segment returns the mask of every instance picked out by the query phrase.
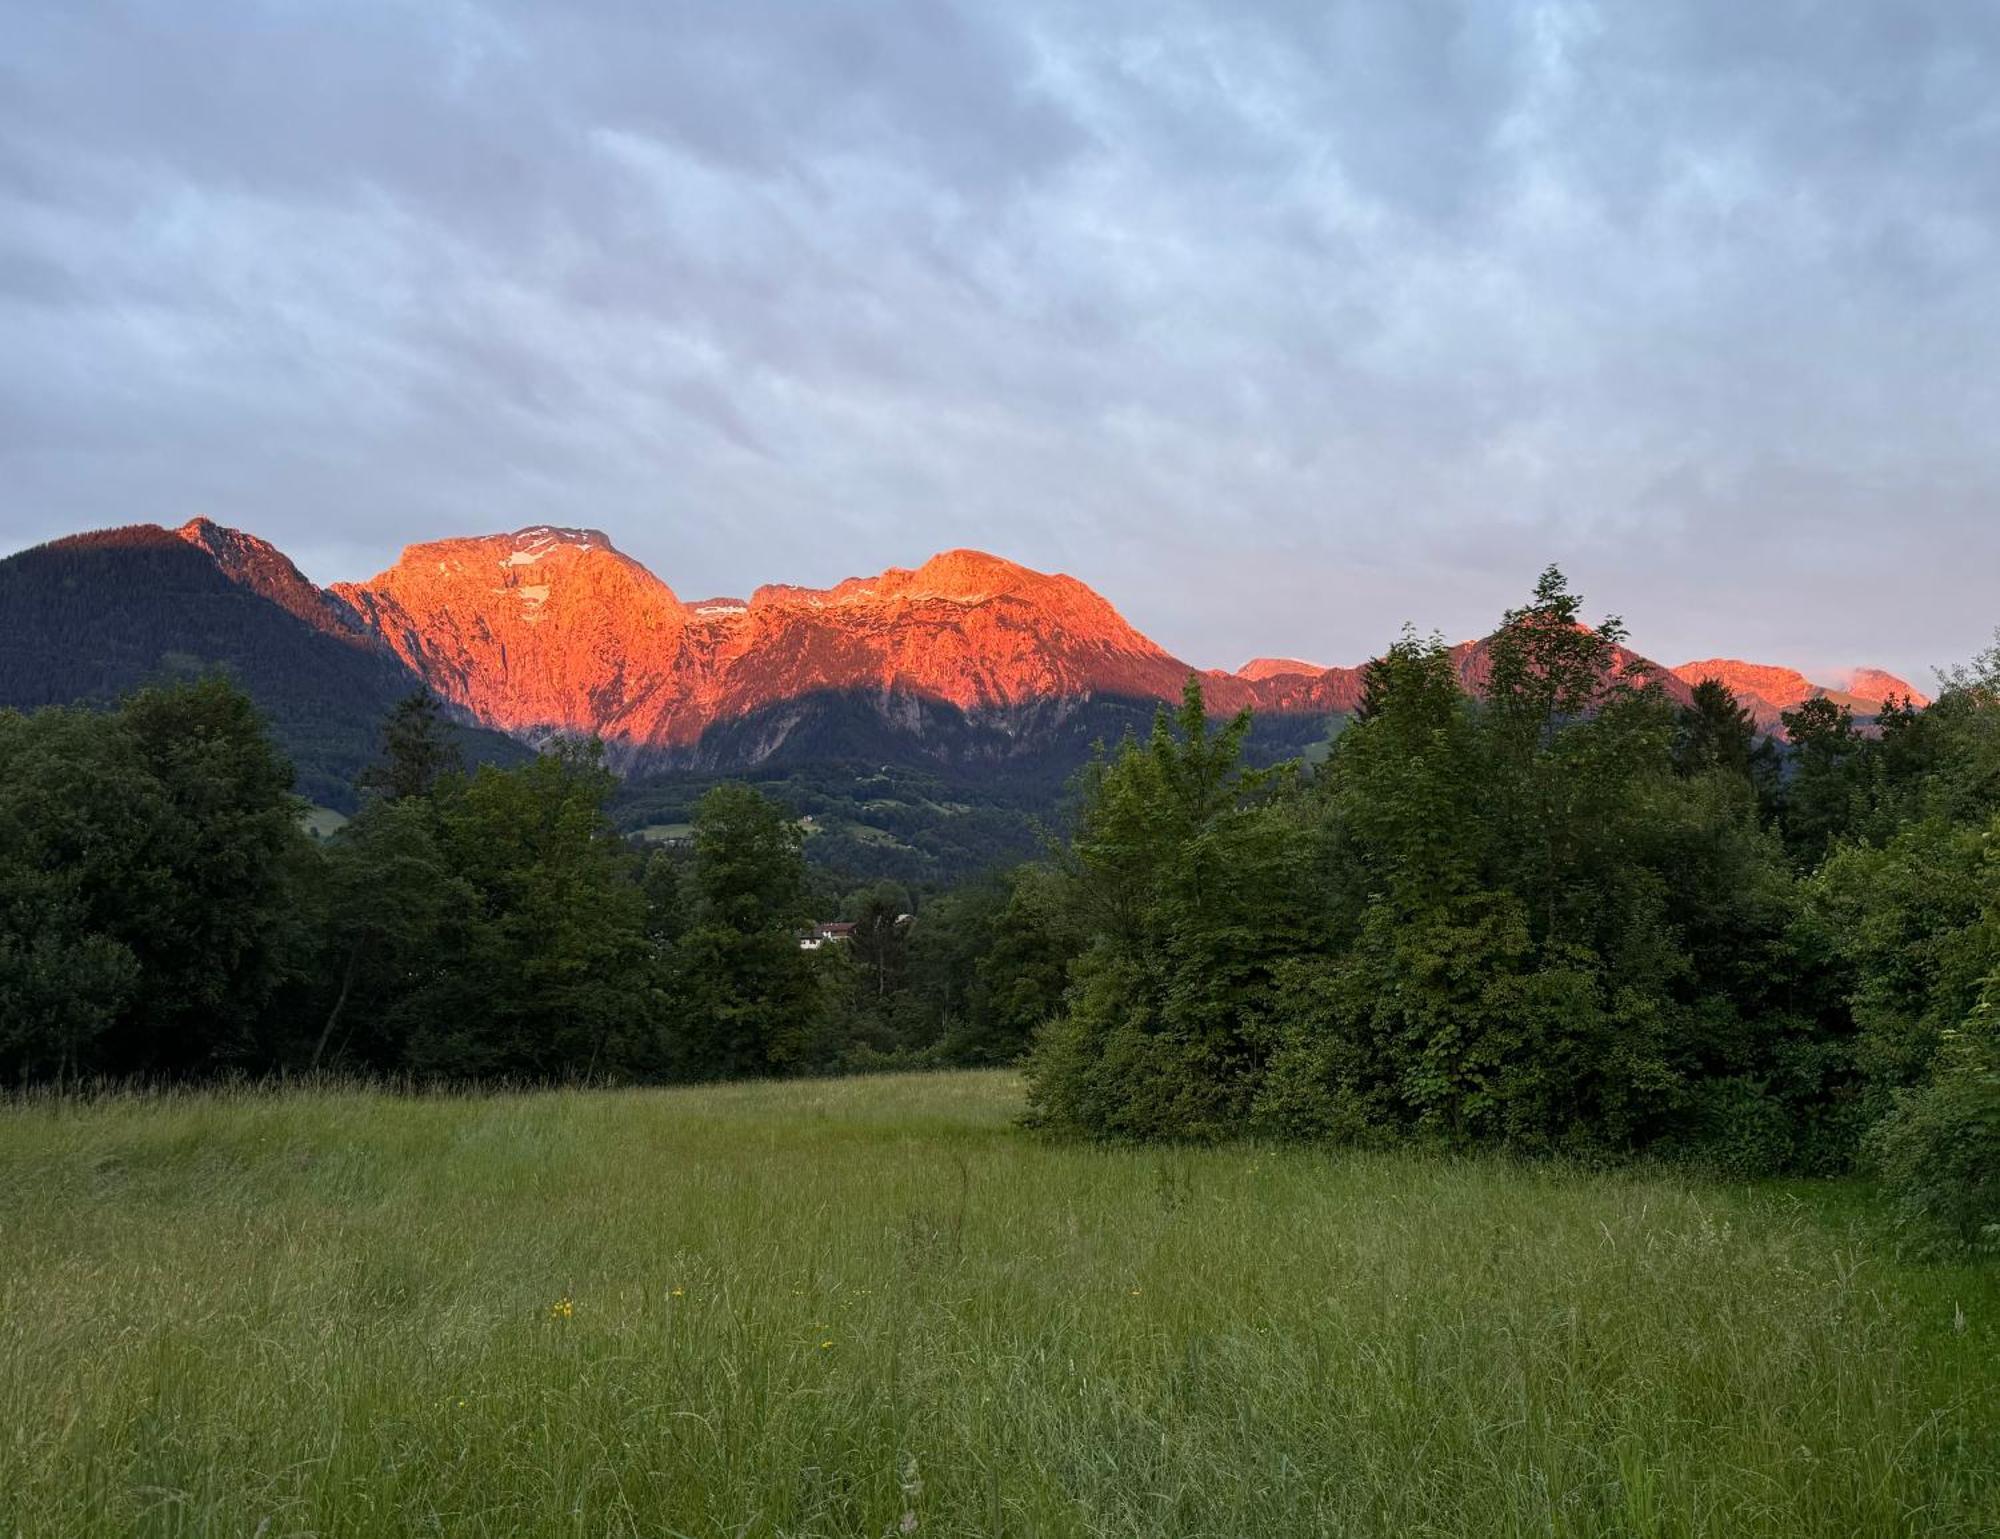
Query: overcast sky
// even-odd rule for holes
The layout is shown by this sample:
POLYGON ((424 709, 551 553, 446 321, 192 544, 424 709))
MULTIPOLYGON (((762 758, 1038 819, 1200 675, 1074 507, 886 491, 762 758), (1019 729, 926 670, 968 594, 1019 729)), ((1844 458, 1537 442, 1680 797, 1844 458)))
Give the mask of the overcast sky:
POLYGON ((1876 662, 1918 679, 1989 641, 2000 610, 2000 6, 1977 0, 1729 0, 985 1, 661 0, 0 1, 0 551, 100 524, 213 517, 272 538, 320 581, 369 575, 413 540, 547 522, 597 526, 691 599, 781 580, 822 584, 967 544, 1082 577, 1190 662, 1230 667, 1259 652, 1356 662, 1410 620, 1457 638, 1484 630, 1551 559, 1660 661, 1729 653, 1830 672, 1876 662))

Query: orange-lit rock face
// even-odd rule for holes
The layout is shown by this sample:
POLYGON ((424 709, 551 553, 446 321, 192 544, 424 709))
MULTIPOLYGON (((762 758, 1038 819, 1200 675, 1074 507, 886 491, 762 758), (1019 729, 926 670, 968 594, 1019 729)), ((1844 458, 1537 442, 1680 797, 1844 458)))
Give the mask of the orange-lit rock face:
MULTIPOLYGON (((1280 713, 1322 714, 1353 711, 1360 705, 1364 689, 1364 669, 1334 666, 1304 674, 1288 671, 1271 673, 1250 682, 1252 703, 1257 710, 1280 713)), ((1217 698, 1217 689, 1206 686, 1209 699, 1217 698)))
POLYGON ((1846 680, 1844 692, 1860 700, 1877 706, 1891 699, 1905 700, 1918 707, 1930 705, 1930 699, 1904 680, 1883 670, 1865 667, 1855 669, 1846 680))
MULTIPOLYGON (((1127 625, 1110 604, 1074 578, 1040 573, 975 551, 948 551, 913 571, 898 569, 819 590, 777 585, 760 588, 749 600, 711 599, 684 605, 669 588, 595 532, 537 527, 511 535, 413 545, 393 568, 365 584, 339 585, 338 595, 441 695, 508 731, 595 732, 612 741, 652 747, 690 743, 709 725, 820 690, 913 694, 973 712, 1000 712, 1041 701, 1100 694, 1177 698, 1190 670, 1127 625)), ((1215 692, 1218 710, 1250 703, 1248 686, 1231 681, 1215 692)))
POLYGON ((1930 702, 1900 678, 1874 668, 1857 669, 1844 689, 1817 685, 1797 670, 1730 659, 1710 659, 1682 664, 1671 671, 1690 686, 1710 678, 1726 685, 1764 731, 1777 731, 1782 725, 1781 716, 1809 699, 1828 695, 1863 715, 1874 715, 1889 696, 1906 697, 1921 706, 1930 702))
POLYGON ((1328 671, 1324 665, 1288 658, 1262 657, 1252 660, 1237 671, 1235 676, 1248 682, 1257 683, 1282 677, 1317 676, 1328 671))
MULTIPOLYGON (((769 584, 749 596, 682 603, 669 587, 593 531, 538 527, 507 535, 412 546, 395 567, 365 584, 339 586, 334 592, 435 690, 491 725, 530 735, 540 731, 591 732, 639 748, 690 745, 710 726, 828 689, 936 701, 995 720, 1038 703, 1101 696, 1177 700, 1192 670, 1132 628, 1108 601, 1080 582, 970 550, 946 551, 913 570, 898 568, 822 590, 769 584)), ((1211 709, 1320 714, 1353 711, 1363 695, 1363 670, 1266 657, 1232 674, 1211 670, 1201 676, 1211 709)), ((1469 689, 1482 687, 1489 665, 1486 641, 1455 647, 1453 660, 1469 689)), ((1682 699, 1686 684, 1621 648, 1618 663, 1651 673, 1682 699)))
POLYGON ((733 715, 775 699, 824 688, 898 690, 915 693, 971 711, 1006 709, 1035 701, 1099 693, 1168 699, 1178 696, 1190 669, 1130 627, 1107 601, 1071 577, 1040 573, 982 553, 957 549, 935 557, 916 570, 892 569, 877 577, 850 579, 826 591, 776 585, 760 588, 740 613, 714 617, 715 654, 728 662, 715 702, 718 714, 733 715))
POLYGON ((340 584, 334 589, 433 690, 491 724, 513 731, 544 729, 643 738, 673 715, 675 667, 688 617, 672 590, 594 531, 536 527, 511 535, 441 541, 408 547, 396 565, 365 584, 340 584))
POLYGON ((1672 672, 1691 686, 1706 680, 1714 680, 1727 686, 1745 706, 1761 717, 1759 706, 1773 713, 1790 709, 1822 692, 1797 670, 1730 659, 1709 659, 1680 665, 1672 672))
POLYGON ((173 532, 177 538, 205 552, 229 579, 263 596, 318 630, 358 644, 365 643, 367 632, 353 611, 310 582, 284 554, 262 539, 197 517, 173 532))
MULTIPOLYGON (((484 723, 530 737, 553 732, 600 734, 627 764, 647 750, 684 749, 711 727, 828 690, 871 696, 896 723, 920 729, 922 701, 945 703, 1012 734, 1048 720, 1046 706, 1098 696, 1177 701, 1192 670, 1127 624, 1111 604, 1082 583, 969 550, 946 551, 913 570, 899 568, 823 590, 772 584, 744 599, 716 598, 688 603, 597 531, 540 526, 510 534, 413 545, 393 567, 367 582, 318 590, 273 546, 200 519, 172 532, 149 526, 82 537, 86 541, 184 542, 202 550, 228 575, 321 630, 361 647, 386 646, 434 690, 484 723)), ((1858 670, 1844 694, 1815 685, 1793 670, 1725 660, 1690 663, 1668 672, 1620 647, 1619 670, 1655 678, 1679 701, 1700 678, 1721 678, 1771 731, 1783 710, 1824 693, 1870 715, 1889 694, 1924 700, 1903 681, 1874 669, 1858 670)), ((1315 714, 1353 711, 1362 699, 1364 670, 1263 657, 1234 672, 1201 673, 1210 709, 1315 714)), ((1468 690, 1484 688, 1491 666, 1490 639, 1452 648, 1452 661, 1468 690)))

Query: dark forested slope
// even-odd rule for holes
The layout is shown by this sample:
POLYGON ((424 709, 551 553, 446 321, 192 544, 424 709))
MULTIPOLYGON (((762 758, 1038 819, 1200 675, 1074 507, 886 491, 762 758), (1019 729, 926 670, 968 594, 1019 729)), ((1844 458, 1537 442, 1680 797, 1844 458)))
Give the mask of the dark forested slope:
MULTIPOLYGON (((338 610, 307 605, 317 590, 270 546, 215 548, 188 533, 141 525, 58 540, 0 561, 0 706, 24 709, 79 702, 109 704, 143 682, 219 669, 236 678, 269 717, 275 736, 299 769, 299 791, 315 801, 345 809, 354 803, 354 777, 374 754, 381 722, 393 702, 422 686, 400 662, 342 623, 338 610)), ((463 743, 470 758, 511 764, 525 758, 525 750, 499 734, 465 727, 463 743)))

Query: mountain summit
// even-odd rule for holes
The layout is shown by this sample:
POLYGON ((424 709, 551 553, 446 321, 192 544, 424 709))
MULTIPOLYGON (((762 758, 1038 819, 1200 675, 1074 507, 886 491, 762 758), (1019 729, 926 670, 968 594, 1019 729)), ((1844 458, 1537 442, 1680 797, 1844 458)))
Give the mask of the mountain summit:
MULTIPOLYGON (((438 693, 480 720, 516 733, 591 732, 632 753, 687 747, 712 728, 783 702, 829 692, 866 695, 887 711, 921 700, 986 718, 1097 695, 1170 700, 1191 670, 1129 626, 1110 603, 1073 577, 1040 572, 975 550, 948 550, 914 569, 895 568, 822 590, 778 584, 759 587, 748 601, 712 599, 690 604, 596 531, 535 526, 512 534, 411 545, 393 567, 364 583, 338 584, 333 592, 365 626, 438 693)), ((1224 688, 1219 709, 1251 702, 1247 688, 1224 688)))
MULTIPOLYGON (((1074 762, 1093 738, 1143 726, 1155 703, 1176 700, 1194 669, 1133 628, 1109 601, 1080 581, 965 548, 821 589, 772 583, 748 597, 687 601, 598 530, 538 524, 512 533, 415 543, 375 578, 319 589, 271 544, 200 518, 172 531, 143 525, 63 540, 0 562, 10 628, 0 645, 0 705, 100 697, 162 671, 221 662, 243 675, 298 754, 312 756, 319 722, 336 722, 344 762, 365 749, 359 724, 400 690, 427 686, 471 722, 532 742, 557 734, 596 734, 620 765, 732 770, 779 756, 1024 764, 1038 755, 1074 762)), ((1261 727, 1302 743, 1361 700, 1363 670, 1262 657, 1236 672, 1198 672, 1215 711, 1257 708, 1261 727)), ((1863 668, 1843 694, 1788 669, 1716 659, 1667 671, 1621 648, 1620 663, 1684 699, 1699 677, 1722 677, 1770 729, 1797 701, 1822 693, 1874 711, 1886 694, 1916 694, 1896 678, 1863 668)), ((1484 682, 1488 643, 1474 640, 1452 651, 1469 689, 1484 682)))
POLYGON ((1685 663, 1673 669, 1673 674, 1690 686, 1711 678, 1727 686, 1765 732, 1779 730, 1782 714, 1813 698, 1826 697, 1864 716, 1876 715, 1890 699, 1903 699, 1920 706, 1929 704, 1929 699, 1899 677, 1875 668, 1858 668, 1840 685, 1826 686, 1811 682, 1803 673, 1791 668, 1718 658, 1685 663))
POLYGON ((451 539, 409 546, 395 565, 364 583, 338 583, 332 590, 395 655, 440 696, 485 723, 518 734, 593 733, 615 741, 670 739, 679 697, 665 694, 688 622, 686 609, 668 586, 597 531, 537 526, 506 535, 451 539))

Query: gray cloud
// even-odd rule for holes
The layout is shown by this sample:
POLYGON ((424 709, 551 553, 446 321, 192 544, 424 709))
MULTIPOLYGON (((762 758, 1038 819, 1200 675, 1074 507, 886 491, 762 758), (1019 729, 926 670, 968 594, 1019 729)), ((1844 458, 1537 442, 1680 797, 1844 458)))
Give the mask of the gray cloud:
POLYGON ((1663 660, 1725 651, 1828 670, 1867 661, 1915 672, 1971 653, 2000 621, 2000 384, 2000 11, 1943 0, 1820 5, 1801 0, 1415 0, 1403 5, 1011 0, 1004 4, 425 0, 0 4, 0 549, 96 524, 208 514, 273 537, 322 580, 374 571, 406 540, 554 520, 599 526, 691 597, 780 580, 826 582, 966 543, 1079 574, 1191 661, 1231 665, 1260 650, 1353 661, 1411 619, 1458 636, 1482 630, 1551 558, 1663 660))

